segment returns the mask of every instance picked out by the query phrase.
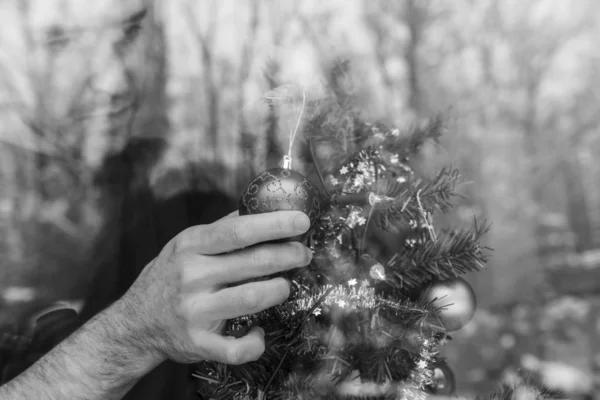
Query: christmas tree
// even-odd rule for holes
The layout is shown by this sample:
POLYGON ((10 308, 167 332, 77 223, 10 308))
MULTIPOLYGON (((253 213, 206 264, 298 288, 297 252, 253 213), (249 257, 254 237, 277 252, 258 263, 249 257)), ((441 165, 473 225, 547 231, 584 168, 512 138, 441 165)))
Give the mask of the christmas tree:
MULTIPOLYGON (((277 307, 227 322, 226 335, 243 335, 254 324, 265 329, 266 351, 258 361, 238 366, 207 362, 199 364, 193 375, 197 379, 200 399, 230 400, 357 399, 423 399, 431 395, 449 395, 455 392, 453 373, 440 354, 440 349, 450 338, 449 333, 460 329, 472 318, 476 305, 474 293, 462 276, 485 268, 489 252, 479 241, 488 229, 486 224, 475 220, 472 226, 455 229, 438 229, 434 224, 435 215, 450 212, 460 176, 456 169, 444 168, 428 179, 417 173, 411 162, 425 143, 438 140, 444 131, 444 119, 438 116, 401 130, 366 120, 338 96, 328 100, 308 102, 303 92, 298 121, 290 139, 290 152, 284 158, 282 166, 265 171, 250 182, 240 199, 240 214, 258 213, 289 209, 301 210, 308 214, 313 224, 308 235, 291 239, 303 241, 314 250, 313 260, 308 267, 284 274, 294 286, 289 300, 277 307), (307 178, 294 168, 291 151, 295 132, 300 132, 301 157, 307 178), (303 117, 303 129, 297 131, 303 117)), ((269 97, 271 106, 277 106, 281 100, 299 102, 288 95, 269 97)), ((494 394, 489 398, 510 398, 505 391, 494 394)))

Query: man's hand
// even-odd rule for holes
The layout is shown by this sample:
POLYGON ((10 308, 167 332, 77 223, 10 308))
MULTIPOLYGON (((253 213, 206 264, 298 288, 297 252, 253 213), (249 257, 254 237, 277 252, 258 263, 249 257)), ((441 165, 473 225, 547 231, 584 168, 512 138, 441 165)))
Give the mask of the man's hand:
POLYGON ((263 243, 304 233, 309 227, 309 218, 301 212, 284 211, 250 216, 231 215, 212 224, 190 228, 177 235, 145 269, 123 297, 89 321, 22 374, 0 388, 0 398, 10 400, 48 399, 93 400, 120 399, 142 377, 167 358, 184 363, 206 360, 214 360, 231 364, 240 364, 258 359, 264 351, 264 335, 260 328, 253 329, 243 338, 224 337, 221 333, 225 320, 257 312, 282 302, 289 296, 290 288, 285 279, 278 278, 235 285, 235 283, 310 264, 312 252, 300 243, 263 243))
POLYGON ((284 278, 277 278, 234 285, 238 282, 308 265, 313 253, 301 243, 262 243, 306 233, 310 223, 308 217, 300 212, 284 211, 258 215, 240 216, 231 215, 212 224, 193 227, 182 232, 167 244, 158 256, 143 271, 132 287, 115 306, 122 311, 136 337, 135 342, 162 357, 185 363, 210 360, 231 364, 240 364, 259 359, 264 350, 264 332, 259 328, 253 328, 244 338, 223 337, 222 332, 225 320, 258 312, 282 302, 290 295, 290 285, 284 278))

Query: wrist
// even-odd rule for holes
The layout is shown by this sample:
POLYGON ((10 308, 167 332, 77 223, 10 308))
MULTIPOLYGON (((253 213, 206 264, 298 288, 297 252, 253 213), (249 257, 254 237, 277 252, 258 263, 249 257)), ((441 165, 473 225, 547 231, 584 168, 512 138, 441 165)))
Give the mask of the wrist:
POLYGON ((122 303, 116 303, 97 315, 60 343, 28 369, 8 383, 0 387, 0 398, 13 400, 22 399, 55 398, 79 400, 97 400, 120 399, 144 376, 164 360, 158 351, 153 351, 151 346, 144 344, 149 341, 142 335, 143 325, 130 315, 122 303))
POLYGON ((114 350, 106 356, 116 356, 118 365, 122 370, 122 374, 131 378, 139 379, 161 363, 166 359, 156 346, 147 326, 140 321, 137 314, 126 301, 120 299, 95 317, 91 322, 90 328, 99 330, 103 336, 102 340, 113 345, 114 350))

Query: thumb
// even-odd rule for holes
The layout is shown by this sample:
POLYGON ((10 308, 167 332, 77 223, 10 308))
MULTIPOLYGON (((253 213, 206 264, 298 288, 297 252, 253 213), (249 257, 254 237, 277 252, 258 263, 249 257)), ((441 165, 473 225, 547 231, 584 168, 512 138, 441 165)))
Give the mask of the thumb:
POLYGON ((239 338, 228 336, 215 335, 212 341, 211 345, 213 356, 213 360, 221 363, 233 365, 239 365, 258 360, 265 350, 264 330, 259 327, 253 327, 246 335, 239 338))

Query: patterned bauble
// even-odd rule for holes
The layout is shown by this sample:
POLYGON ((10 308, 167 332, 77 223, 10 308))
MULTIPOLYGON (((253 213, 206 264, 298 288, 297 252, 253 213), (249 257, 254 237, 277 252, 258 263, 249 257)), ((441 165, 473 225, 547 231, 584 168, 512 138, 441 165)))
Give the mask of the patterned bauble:
POLYGON ((466 281, 460 278, 442 281, 435 281, 428 287, 422 295, 427 302, 431 302, 434 307, 442 308, 439 313, 431 322, 435 325, 442 325, 445 330, 449 332, 457 331, 466 325, 472 318, 476 309, 476 299, 474 291, 466 281))
POLYGON ((448 366, 445 362, 440 362, 432 365, 432 373, 431 384, 427 385, 426 390, 432 394, 439 395, 453 395, 456 390, 456 382, 454 374, 452 370, 448 366))
POLYGON ((239 205, 239 215, 257 214, 278 211, 291 210, 302 211, 309 217, 312 228, 320 216, 321 210, 321 204, 318 190, 308 179, 301 174, 293 170, 285 168, 272 168, 261 173, 253 179, 249 183, 242 193, 239 205))

